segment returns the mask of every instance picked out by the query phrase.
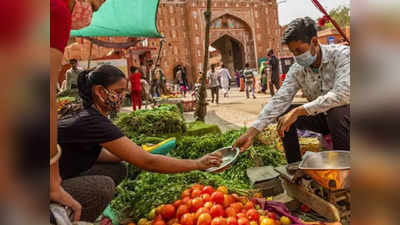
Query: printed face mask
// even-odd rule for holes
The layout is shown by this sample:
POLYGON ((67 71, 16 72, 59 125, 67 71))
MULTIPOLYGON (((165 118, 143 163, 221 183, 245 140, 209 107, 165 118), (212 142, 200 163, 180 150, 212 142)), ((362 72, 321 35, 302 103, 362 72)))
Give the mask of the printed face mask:
POLYGON ((317 54, 313 55, 311 55, 311 46, 310 49, 306 52, 300 55, 296 56, 295 57, 297 63, 302 66, 305 67, 311 66, 316 60, 317 56, 317 54))
POLYGON ((106 100, 104 101, 106 105, 110 107, 112 111, 117 112, 120 110, 124 98, 124 94, 120 94, 116 93, 113 91, 109 91, 108 89, 104 88, 105 92, 106 92, 107 96, 106 100))
POLYGON ((91 4, 86 0, 75 0, 75 4, 72 13, 72 21, 71 28, 74 30, 78 30, 90 25, 92 19, 92 15, 93 13, 91 4))

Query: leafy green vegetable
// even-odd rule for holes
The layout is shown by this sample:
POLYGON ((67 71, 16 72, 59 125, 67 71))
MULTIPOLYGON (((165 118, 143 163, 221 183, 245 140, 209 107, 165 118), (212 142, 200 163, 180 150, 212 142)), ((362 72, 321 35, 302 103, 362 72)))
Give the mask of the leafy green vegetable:
POLYGON ((162 136, 162 135, 175 133, 178 134, 182 134, 186 131, 186 127, 184 121, 183 116, 175 105, 163 105, 159 107, 151 110, 142 110, 134 111, 128 114, 122 114, 116 122, 116 125, 121 128, 125 135, 130 138, 134 138, 138 136, 162 136))
MULTIPOLYGON (((285 163, 283 155, 275 149, 260 145, 257 145, 242 153, 234 164, 223 172, 218 174, 212 174, 199 171, 177 174, 163 174, 143 172, 135 179, 137 170, 134 166, 129 165, 130 179, 126 179, 117 189, 117 196, 112 202, 112 208, 123 218, 130 217, 135 219, 136 221, 145 216, 154 208, 162 204, 170 203, 180 198, 180 193, 194 183, 199 183, 216 187, 221 185, 225 186, 232 192, 243 194, 249 193, 251 188, 250 182, 246 174, 247 168, 256 166, 256 159, 258 158, 266 165, 271 165, 275 166, 285 163)), ((196 159, 219 148, 226 146, 230 146, 246 129, 229 131, 219 135, 206 135, 201 137, 187 136, 183 136, 177 140, 177 145, 176 149, 170 152, 171 156, 181 158, 187 158, 196 159)))

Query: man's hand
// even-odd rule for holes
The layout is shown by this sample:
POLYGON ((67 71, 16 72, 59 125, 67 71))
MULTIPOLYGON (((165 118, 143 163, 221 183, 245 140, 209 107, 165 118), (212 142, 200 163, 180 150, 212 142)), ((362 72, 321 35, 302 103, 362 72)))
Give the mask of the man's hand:
POLYGON ((253 143, 254 136, 255 137, 259 132, 258 130, 252 127, 250 127, 245 134, 244 134, 237 139, 233 145, 233 148, 239 148, 241 153, 248 149, 253 143))
POLYGON ((292 110, 286 114, 279 118, 278 122, 277 129, 278 134, 282 137, 284 137, 284 132, 288 132, 290 128, 291 125, 297 120, 299 116, 306 115, 307 115, 307 113, 303 106, 300 106, 292 110))
POLYGON ((50 201, 53 201, 58 203, 64 206, 66 206, 72 209, 74 213, 74 221, 79 221, 81 214, 82 207, 79 202, 78 202, 68 193, 63 189, 61 185, 53 185, 53 187, 50 187, 50 201))

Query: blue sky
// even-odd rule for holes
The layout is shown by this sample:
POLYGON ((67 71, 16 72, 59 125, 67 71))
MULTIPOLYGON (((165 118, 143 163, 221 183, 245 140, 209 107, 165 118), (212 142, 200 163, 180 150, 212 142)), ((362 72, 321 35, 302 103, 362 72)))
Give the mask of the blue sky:
MULTIPOLYGON (((295 18, 308 16, 315 19, 321 17, 322 13, 315 7, 311 0, 277 0, 278 4, 279 2, 278 9, 279 21, 280 25, 285 25, 295 18)), ((329 12, 330 10, 339 6, 344 5, 350 7, 350 0, 319 0, 320 4, 329 12)))

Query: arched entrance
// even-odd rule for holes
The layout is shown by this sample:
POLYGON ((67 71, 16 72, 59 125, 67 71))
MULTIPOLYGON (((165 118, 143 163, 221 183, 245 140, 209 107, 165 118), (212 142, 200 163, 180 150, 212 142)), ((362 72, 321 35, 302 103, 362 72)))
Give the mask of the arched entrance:
POLYGON ((228 35, 224 35, 217 40, 212 43, 211 46, 218 50, 218 51, 221 55, 221 61, 231 72, 243 69, 244 63, 244 48, 242 44, 240 42, 233 38, 228 35))
POLYGON ((210 36, 210 40, 211 46, 215 48, 220 52, 222 57, 221 60, 231 72, 238 70, 243 69, 245 63, 249 63, 251 67, 256 67, 256 63, 254 41, 252 35, 252 31, 250 26, 243 20, 233 15, 229 14, 225 14, 214 19, 211 23, 210 36))

